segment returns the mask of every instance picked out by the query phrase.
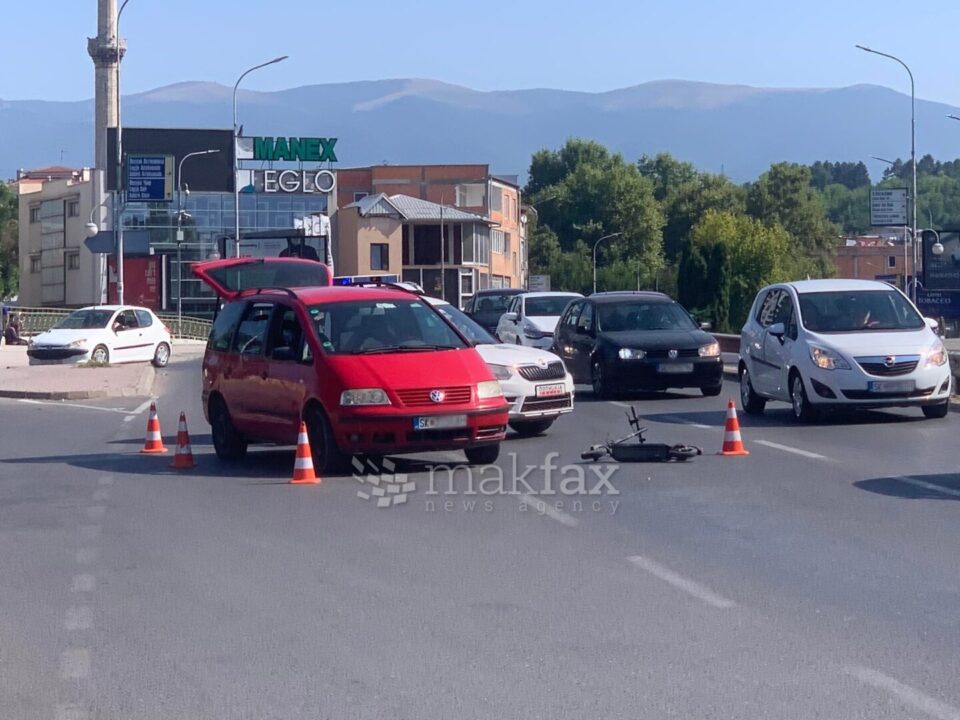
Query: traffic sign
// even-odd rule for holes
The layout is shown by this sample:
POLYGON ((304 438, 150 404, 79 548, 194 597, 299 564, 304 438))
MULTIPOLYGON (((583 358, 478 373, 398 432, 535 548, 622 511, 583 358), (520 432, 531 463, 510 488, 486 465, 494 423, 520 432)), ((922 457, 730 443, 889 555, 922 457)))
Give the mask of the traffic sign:
POLYGON ((871 190, 870 203, 870 221, 872 226, 907 226, 907 188, 879 188, 871 190))
POLYGON ((126 158, 127 174, 127 202, 171 202, 173 198, 174 182, 174 155, 131 155, 126 158))

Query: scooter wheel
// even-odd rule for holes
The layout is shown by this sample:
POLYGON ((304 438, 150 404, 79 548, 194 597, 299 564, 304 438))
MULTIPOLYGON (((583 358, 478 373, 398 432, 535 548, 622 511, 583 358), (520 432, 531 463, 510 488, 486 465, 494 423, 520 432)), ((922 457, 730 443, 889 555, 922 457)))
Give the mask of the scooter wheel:
POLYGON ((694 457, 702 454, 701 449, 695 446, 675 445, 670 448, 669 454, 672 459, 682 462, 694 457))

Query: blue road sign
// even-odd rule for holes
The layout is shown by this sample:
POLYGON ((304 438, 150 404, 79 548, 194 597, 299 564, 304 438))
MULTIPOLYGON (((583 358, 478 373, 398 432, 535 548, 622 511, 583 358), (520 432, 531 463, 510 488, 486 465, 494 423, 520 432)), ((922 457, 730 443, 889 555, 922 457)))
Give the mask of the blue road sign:
POLYGON ((170 202, 173 198, 173 156, 161 155, 132 155, 127 157, 127 202, 170 202))

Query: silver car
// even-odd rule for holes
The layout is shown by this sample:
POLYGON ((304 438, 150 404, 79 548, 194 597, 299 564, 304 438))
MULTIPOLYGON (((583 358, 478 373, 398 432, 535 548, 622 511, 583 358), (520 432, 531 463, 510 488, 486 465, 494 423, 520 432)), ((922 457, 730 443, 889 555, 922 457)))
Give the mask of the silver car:
POLYGON ((952 380, 947 351, 935 332, 936 320, 924 319, 907 297, 889 284, 877 281, 830 279, 786 283, 765 287, 758 295, 742 330, 739 367, 741 406, 746 413, 761 413, 768 401, 791 402, 795 418, 803 422, 815 420, 822 409, 830 408, 919 406, 927 418, 944 418, 949 410, 952 380))

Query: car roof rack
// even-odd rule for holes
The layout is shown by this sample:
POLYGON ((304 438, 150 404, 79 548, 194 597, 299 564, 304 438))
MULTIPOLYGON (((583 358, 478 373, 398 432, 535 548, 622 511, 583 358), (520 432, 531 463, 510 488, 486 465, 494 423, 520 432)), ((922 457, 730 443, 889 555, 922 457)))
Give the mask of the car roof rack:
POLYGON ((298 297, 294 291, 287 287, 273 286, 264 286, 266 287, 254 288, 250 288, 240 291, 237 295, 237 297, 242 297, 250 295, 274 293, 282 293, 290 297, 294 298, 298 297))

